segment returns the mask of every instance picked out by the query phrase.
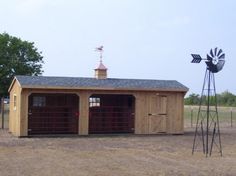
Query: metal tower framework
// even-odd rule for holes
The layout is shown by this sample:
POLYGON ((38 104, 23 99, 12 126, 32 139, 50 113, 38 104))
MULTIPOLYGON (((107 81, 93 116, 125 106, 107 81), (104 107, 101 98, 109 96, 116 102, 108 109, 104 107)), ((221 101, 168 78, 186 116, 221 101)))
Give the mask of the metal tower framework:
POLYGON ((200 102, 197 118, 197 120, 193 145, 192 152, 193 155, 196 150, 198 150, 199 142, 202 146, 202 149, 207 158, 207 156, 211 156, 213 149, 214 145, 222 157, 222 149, 220 131, 219 124, 219 120, 217 104, 217 98, 215 84, 215 80, 214 73, 212 73, 207 67, 205 74, 203 85, 200 102))

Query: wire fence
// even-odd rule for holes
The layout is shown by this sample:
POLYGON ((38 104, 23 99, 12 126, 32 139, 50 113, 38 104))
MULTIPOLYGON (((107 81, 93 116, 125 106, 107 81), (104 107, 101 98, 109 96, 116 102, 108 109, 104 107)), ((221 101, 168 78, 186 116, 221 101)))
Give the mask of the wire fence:
MULTIPOLYGON (((218 107, 218 111, 219 121, 221 127, 236 127, 236 107, 218 107)), ((185 106, 184 109, 185 127, 195 127, 196 124, 199 107, 200 106, 185 106)))

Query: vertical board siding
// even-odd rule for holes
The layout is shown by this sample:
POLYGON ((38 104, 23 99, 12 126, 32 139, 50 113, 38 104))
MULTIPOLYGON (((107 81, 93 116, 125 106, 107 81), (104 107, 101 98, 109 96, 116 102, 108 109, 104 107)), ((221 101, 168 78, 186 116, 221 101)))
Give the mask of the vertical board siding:
POLYGON ((11 89, 10 96, 9 117, 9 130, 12 134, 16 136, 20 136, 20 116, 21 106, 20 102, 21 96, 20 97, 21 91, 21 89, 17 81, 14 81, 14 82, 11 89), (17 99, 16 100, 16 109, 14 109, 14 95, 15 95, 17 99))
POLYGON ((27 136, 28 134, 28 92, 23 90, 21 93, 21 106, 20 121, 20 136, 27 136))
POLYGON ((88 135, 89 119, 89 96, 90 96, 88 92, 84 91, 79 93, 80 97, 80 108, 79 125, 79 134, 82 135, 88 135))
POLYGON ((47 89, 25 89, 24 88, 22 92, 19 84, 15 81, 10 93, 10 104, 9 127, 9 131, 16 136, 28 136, 28 96, 32 93, 76 93, 79 97, 79 122, 78 135, 88 135, 89 121, 89 97, 93 94, 127 94, 135 96, 135 105, 134 134, 150 134, 154 133, 151 129, 155 127, 155 133, 164 131, 169 134, 182 134, 184 131, 183 123, 184 93, 178 92, 174 92, 142 91, 108 90, 110 91, 102 90, 79 90, 47 89), (165 123, 158 127, 158 125, 153 123, 158 123, 158 120, 150 120, 150 118, 155 119, 155 117, 149 116, 148 113, 153 113, 157 115, 157 118, 165 118, 165 123), (15 111, 13 108, 13 96, 15 93, 17 96, 17 108, 15 111))

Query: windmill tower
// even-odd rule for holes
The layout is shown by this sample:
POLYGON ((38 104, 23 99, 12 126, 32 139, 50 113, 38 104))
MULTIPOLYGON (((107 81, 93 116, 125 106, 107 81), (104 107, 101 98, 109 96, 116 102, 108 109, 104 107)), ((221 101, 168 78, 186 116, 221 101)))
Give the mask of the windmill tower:
POLYGON ((192 154, 198 150, 199 144, 202 148, 203 152, 206 156, 206 157, 211 156, 213 150, 216 149, 222 157, 222 149, 220 131, 219 124, 219 120, 217 104, 216 88, 215 83, 215 79, 214 74, 222 70, 225 63, 225 55, 221 49, 216 48, 210 50, 210 54, 208 55, 206 59, 201 58, 201 56, 197 54, 191 54, 193 58, 192 63, 199 63, 203 60, 205 60, 206 66, 205 76, 204 78, 201 96, 199 107, 195 132, 192 150, 192 154))

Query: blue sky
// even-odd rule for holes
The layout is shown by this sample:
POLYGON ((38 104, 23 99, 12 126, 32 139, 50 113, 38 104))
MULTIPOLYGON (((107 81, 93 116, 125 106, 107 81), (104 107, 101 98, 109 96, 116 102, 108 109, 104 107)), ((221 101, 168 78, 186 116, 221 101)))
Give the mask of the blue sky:
POLYGON ((43 53, 45 63, 43 67, 45 76, 67 76, 90 77, 94 76, 94 68, 97 67, 99 60, 99 54, 94 51, 95 47, 102 45, 104 46, 104 63, 108 68, 108 77, 115 78, 167 79, 168 80, 177 80, 190 88, 189 93, 200 93, 201 91, 204 73, 206 68, 204 63, 198 64, 191 64, 191 53, 200 53, 204 58, 211 48, 217 47, 222 48, 226 55, 226 64, 222 71, 216 74, 216 82, 217 92, 228 90, 236 94, 235 76, 236 56, 236 0, 200 0, 196 1, 190 0, 52 0, 0 0, 0 33, 6 32, 11 35, 19 37, 23 40, 35 42, 35 46, 43 53))

